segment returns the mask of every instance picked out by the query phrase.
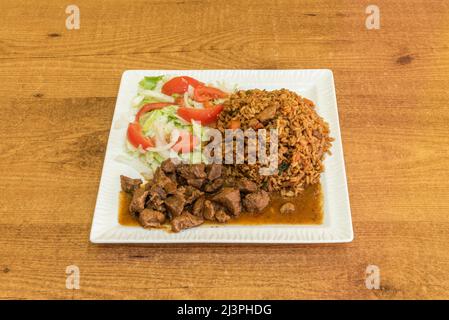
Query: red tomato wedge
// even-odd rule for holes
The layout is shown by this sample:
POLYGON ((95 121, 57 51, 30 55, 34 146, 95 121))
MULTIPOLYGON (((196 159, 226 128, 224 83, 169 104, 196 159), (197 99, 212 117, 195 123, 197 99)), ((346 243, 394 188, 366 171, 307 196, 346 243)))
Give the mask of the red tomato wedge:
POLYGON ((193 78, 186 76, 179 76, 181 77, 177 77, 173 78, 165 83, 162 87, 161 92, 165 94, 170 96, 176 93, 177 94, 183 94, 188 91, 188 87, 189 85, 193 87, 194 88, 198 86, 198 85, 202 85, 203 83, 193 78))
POLYGON ((191 134, 187 132, 181 132, 178 141, 172 148, 175 152, 182 153, 188 153, 192 151, 193 151, 194 147, 199 143, 199 141, 198 137, 194 136, 191 134))
POLYGON ((135 120, 137 123, 144 114, 153 110, 159 109, 163 108, 167 106, 174 105, 173 103, 149 103, 144 105, 143 105, 139 111, 137 113, 135 117, 135 120))
POLYGON ((139 145, 145 150, 150 147, 154 147, 154 143, 152 139, 143 135, 141 126, 138 122, 134 122, 129 124, 127 131, 127 136, 129 141, 134 147, 138 148, 140 146, 139 145))
POLYGON ((219 89, 202 85, 197 85, 199 86, 195 87, 194 94, 194 100, 200 102, 208 101, 208 100, 220 98, 225 98, 229 95, 219 89))
POLYGON ((186 107, 182 107, 178 108, 177 113, 180 117, 189 122, 192 120, 198 121, 204 124, 209 124, 215 121, 220 113, 223 109, 223 105, 215 105, 217 106, 202 109, 186 107))

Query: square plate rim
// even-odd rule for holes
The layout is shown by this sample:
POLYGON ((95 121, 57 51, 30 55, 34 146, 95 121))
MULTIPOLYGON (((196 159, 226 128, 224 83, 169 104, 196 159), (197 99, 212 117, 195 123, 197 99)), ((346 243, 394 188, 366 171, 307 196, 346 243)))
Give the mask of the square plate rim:
MULTIPOLYGON (((125 70, 122 74, 110 129, 98 191, 97 199, 93 216, 90 235, 90 242, 98 244, 119 244, 134 243, 139 244, 204 243, 279 244, 313 244, 336 243, 347 243, 353 241, 354 236, 345 165, 341 137, 340 124, 335 89, 334 77, 331 69, 201 69, 203 70, 182 69, 178 70, 172 69, 149 69, 147 70, 139 69, 125 70), (336 121, 332 129, 333 137, 338 137, 337 142, 337 146, 340 156, 342 174, 344 178, 343 185, 344 204, 346 207, 345 227, 348 228, 345 235, 340 237, 321 239, 303 239, 294 237, 290 238, 277 239, 248 238, 232 239, 225 236, 224 238, 199 238, 173 237, 170 239, 148 239, 124 238, 118 239, 107 235, 108 232, 116 232, 116 228, 125 229, 145 229, 139 228, 122 226, 118 224, 107 230, 99 233, 95 227, 98 222, 96 219, 103 179, 108 159, 108 151, 112 143, 111 138, 115 120, 117 118, 119 106, 119 100, 126 85, 125 81, 131 74, 154 73, 178 74, 203 73, 228 73, 226 72, 241 73, 268 74, 266 73, 297 75, 304 72, 313 73, 322 73, 323 77, 327 77, 328 82, 331 93, 330 99, 334 109, 336 121)), ((268 232, 273 229, 281 229, 283 228, 304 230, 310 228, 318 230, 323 228, 322 226, 296 225, 255 225, 251 226, 245 226, 241 229, 268 229, 268 232)), ((204 227, 188 230, 187 232, 194 230, 208 230, 204 227)), ((230 229, 230 227, 221 227, 219 226, 215 228, 230 229)), ((152 231, 144 230, 148 233, 152 231)))

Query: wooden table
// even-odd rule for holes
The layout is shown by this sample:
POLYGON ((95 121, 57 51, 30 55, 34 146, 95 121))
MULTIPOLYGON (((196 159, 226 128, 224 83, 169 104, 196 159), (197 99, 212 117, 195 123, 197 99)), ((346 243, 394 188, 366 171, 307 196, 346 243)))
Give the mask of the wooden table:
POLYGON ((0 298, 143 298, 158 299, 249 298, 262 299, 343 298, 356 299, 449 298, 449 181, 448 176, 449 152, 449 4, 444 1, 374 1, 380 8, 381 30, 367 30, 365 7, 372 2, 356 1, 256 1, 244 4, 240 1, 97 1, 75 0, 81 12, 80 30, 67 30, 65 26, 67 2, 61 1, 0 1, 0 185, 0 298), (334 70, 355 235, 355 240, 349 244, 323 245, 92 245, 88 239, 105 150, 121 74, 126 69, 273 69, 328 68, 334 70), (370 290, 365 287, 366 267, 373 264, 380 268, 381 286, 379 290, 370 290), (80 290, 66 290, 66 269, 67 265, 78 265, 81 275, 80 290))

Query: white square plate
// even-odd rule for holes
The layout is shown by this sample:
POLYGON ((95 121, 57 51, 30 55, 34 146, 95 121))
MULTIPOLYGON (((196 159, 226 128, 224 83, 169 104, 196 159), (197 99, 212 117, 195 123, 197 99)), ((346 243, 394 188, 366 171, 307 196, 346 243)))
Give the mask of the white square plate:
POLYGON ((325 70, 199 70, 195 71, 179 70, 130 70, 123 73, 109 137, 93 220, 90 238, 93 243, 335 243, 352 241, 353 233, 343 154, 333 76, 332 71, 325 70), (124 152, 123 146, 127 128, 115 125, 123 115, 129 114, 131 100, 136 94, 139 81, 145 76, 155 76, 163 74, 191 76, 205 82, 212 82, 224 80, 230 85, 236 84, 243 89, 259 88, 271 90, 285 88, 293 91, 314 101, 317 106, 317 112, 330 124, 331 136, 335 138, 331 150, 333 156, 327 156, 325 162, 326 169, 321 178, 324 202, 324 220, 322 225, 222 225, 216 226, 206 225, 176 233, 171 233, 155 229, 149 230, 138 227, 123 226, 118 223, 118 211, 120 184, 119 176, 122 174, 134 177, 140 176, 135 170, 114 160, 119 155, 124 152))

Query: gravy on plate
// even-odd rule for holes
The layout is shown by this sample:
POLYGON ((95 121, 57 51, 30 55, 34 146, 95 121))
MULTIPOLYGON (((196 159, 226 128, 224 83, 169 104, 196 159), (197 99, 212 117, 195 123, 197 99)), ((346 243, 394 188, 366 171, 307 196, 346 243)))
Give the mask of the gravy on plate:
MULTIPOLYGON (((322 224, 323 220, 323 198, 321 184, 310 185, 300 196, 289 198, 285 198, 280 196, 272 195, 270 203, 261 213, 255 214, 243 213, 237 218, 229 220, 226 224, 239 225, 267 225, 271 224, 312 225, 322 224), (280 213, 280 207, 287 202, 292 202, 295 206, 295 210, 291 213, 280 213)), ((131 200, 131 195, 122 191, 119 193, 119 224, 126 226, 140 226, 137 220, 132 217, 129 212, 129 204, 131 200)), ((205 222, 208 224, 218 224, 215 222, 205 222)))

